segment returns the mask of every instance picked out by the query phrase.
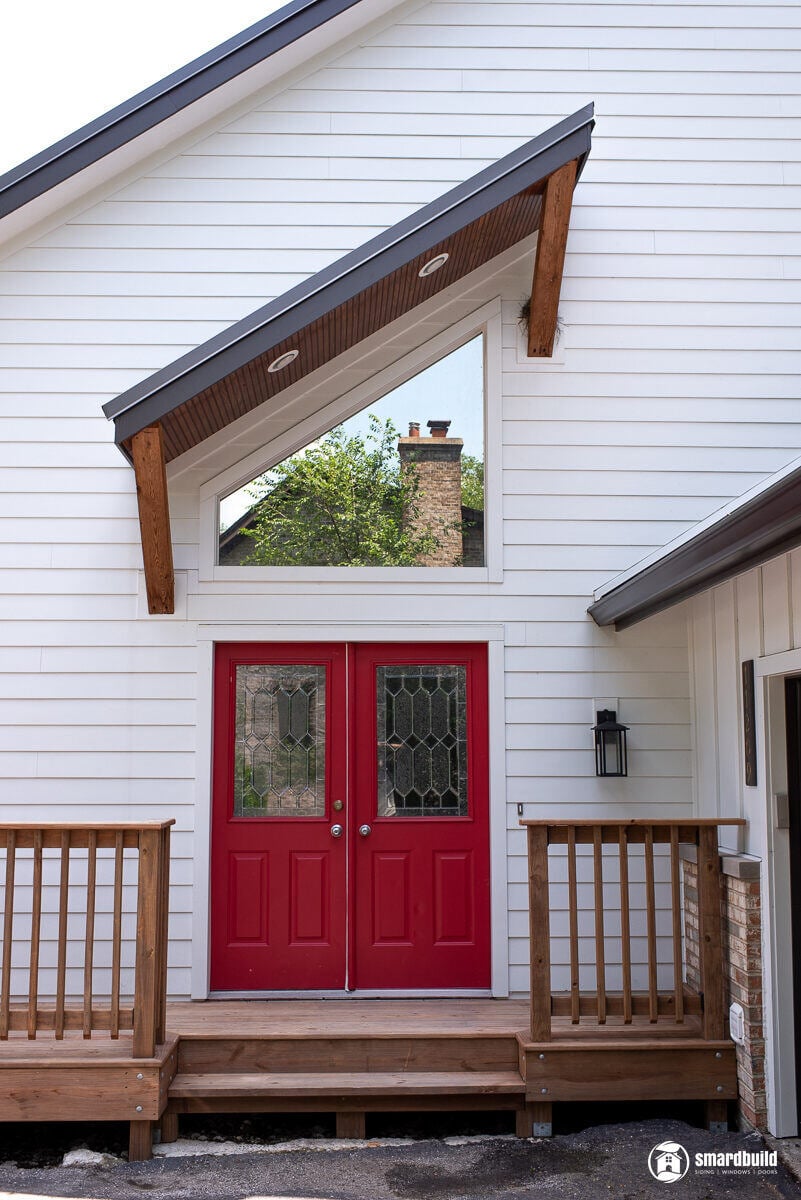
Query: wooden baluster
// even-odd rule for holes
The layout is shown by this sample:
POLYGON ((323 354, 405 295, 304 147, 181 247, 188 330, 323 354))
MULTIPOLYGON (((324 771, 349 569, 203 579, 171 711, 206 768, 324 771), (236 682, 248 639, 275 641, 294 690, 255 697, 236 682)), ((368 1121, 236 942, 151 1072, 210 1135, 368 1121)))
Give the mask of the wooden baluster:
POLYGON ((624 1024, 632 1024, 632 993, 630 909, 628 859, 628 836, 626 826, 621 826, 619 830, 619 863, 620 885, 621 925, 622 974, 623 996, 623 1010, 624 1024))
POLYGON ((704 1037, 709 1040, 721 1040, 724 1035, 721 908, 721 877, 717 830, 716 825, 700 826, 698 833, 698 889, 700 972, 703 997, 704 1037))
POLYGON ((38 984, 41 930, 43 856, 43 831, 35 830, 33 837, 32 909, 29 968, 27 1028, 27 1036, 31 1040, 35 1039, 38 1025, 38 984))
POLYGON ((548 878, 548 828, 543 825, 529 825, 528 831, 530 962, 531 1039, 535 1042, 548 1041, 551 1037, 550 927, 549 883, 548 878))
POLYGON ((569 911, 570 975, 571 981, 571 1023, 578 1024, 580 1020, 580 975, 578 929, 577 863, 576 858, 576 829, 571 825, 568 829, 567 854, 568 877, 569 911))
POLYGON ((137 921, 133 1046, 133 1057, 153 1057, 155 1049, 158 1018, 156 989, 158 980, 157 959, 159 932, 158 911, 159 887, 159 848, 161 831, 157 829, 140 830, 139 843, 137 921))
POLYGON ((95 925, 97 849, 97 833, 93 829, 88 832, 86 907, 84 961, 83 1024, 83 1037, 87 1039, 91 1038, 92 1030, 93 980, 93 964, 95 925))
POLYGON ((10 1019, 10 994, 12 959, 12 954, 16 851, 16 832, 10 829, 6 836, 6 868, 5 883, 2 967, 2 983, 0 987, 0 1039, 4 1040, 8 1038, 10 1019))
POLYGON ((113 904, 112 950, 110 1029, 110 1036, 114 1039, 119 1038, 120 990, 122 932, 122 909, 124 854, 123 835, 122 831, 116 831, 115 838, 113 904))
POLYGON ((675 1022, 684 1023, 682 940, 680 876, 678 829, 671 825, 670 835, 671 883, 672 927, 674 982, 675 1022))
POLYGON ((170 827, 166 826, 160 833, 160 872, 159 919, 158 923, 159 929, 157 986, 157 1007, 156 1040, 159 1044, 164 1042, 166 1035, 167 958, 168 948, 169 898, 170 856, 170 827))
POLYGON ((604 925, 603 880, 602 867, 602 829, 600 825, 593 829, 594 863, 594 893, 595 929, 596 978, 598 1023, 602 1025, 606 1023, 606 991, 605 968, 604 925))
POLYGON ((658 1016, 657 964, 655 900, 654 859, 653 827, 648 825, 645 830, 645 866, 646 888, 647 932, 648 974, 649 996, 649 1022, 656 1023, 658 1016))
POLYGON ((55 1038, 59 1040, 64 1038, 65 1018, 66 971, 68 938, 69 894, 70 853, 71 838, 69 830, 64 830, 61 835, 60 861, 59 909, 56 990, 55 1025, 55 1038))

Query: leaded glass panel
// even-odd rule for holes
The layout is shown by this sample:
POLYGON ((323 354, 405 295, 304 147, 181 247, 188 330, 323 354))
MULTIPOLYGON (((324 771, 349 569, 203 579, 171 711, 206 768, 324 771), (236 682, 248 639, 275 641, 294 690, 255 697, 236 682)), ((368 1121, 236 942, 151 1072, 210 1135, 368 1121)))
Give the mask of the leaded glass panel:
POLYGON ((234 817, 323 817, 325 813, 325 742, 326 672, 323 666, 258 664, 236 666, 236 720, 234 770, 234 817))
POLYGON ((378 816, 468 816, 466 704, 466 669, 464 665, 402 665, 377 667, 378 816))

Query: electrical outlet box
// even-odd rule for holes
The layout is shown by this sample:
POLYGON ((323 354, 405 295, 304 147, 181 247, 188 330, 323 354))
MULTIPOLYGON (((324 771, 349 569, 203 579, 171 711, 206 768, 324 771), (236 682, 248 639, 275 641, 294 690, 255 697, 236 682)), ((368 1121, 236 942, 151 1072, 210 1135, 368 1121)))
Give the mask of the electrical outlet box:
POLYGON ((745 1042, 745 1024, 744 1011, 741 1005, 737 1003, 732 1003, 729 1010, 729 1016, 730 1036, 735 1043, 742 1046, 745 1042))

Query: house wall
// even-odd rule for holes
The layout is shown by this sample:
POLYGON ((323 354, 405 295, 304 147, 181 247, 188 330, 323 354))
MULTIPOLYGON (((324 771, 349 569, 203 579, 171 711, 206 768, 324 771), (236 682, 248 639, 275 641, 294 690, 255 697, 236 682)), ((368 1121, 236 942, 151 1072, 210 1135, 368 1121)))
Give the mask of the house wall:
MULTIPOLYGON (((530 815, 690 811, 690 699, 683 614, 660 616, 620 636, 594 628, 585 611, 595 587, 800 453, 795 383, 799 294, 796 218, 801 173, 790 131, 799 103, 794 84, 799 10, 760 4, 457 3, 400 4, 389 18, 226 117, 194 143, 170 148, 5 258, 0 272, 1 406, 0 612, 10 647, 1 655, 0 766, 4 818, 175 816, 171 989, 178 996, 189 992, 199 745, 207 739, 203 658, 198 647, 210 627, 319 619, 322 597, 331 622, 444 622, 457 634, 470 621, 504 628, 510 989, 527 988, 524 843, 517 828, 517 803, 530 815), (553 362, 526 362, 517 326, 526 272, 502 296, 503 577, 481 586, 223 583, 198 579, 199 489, 214 473, 214 463, 175 477, 171 497, 179 598, 177 617, 159 620, 144 616, 133 478, 100 411, 100 404, 592 99, 598 115, 593 151, 576 196, 560 312, 562 336, 553 362), (631 732, 631 775, 626 781, 595 780, 589 731, 593 697, 615 697, 631 732)), ((732 764, 699 741, 699 802, 706 812, 712 791, 738 795, 732 764)), ((721 706, 735 704, 729 658, 717 692, 721 706)))
MULTIPOLYGON (((792 551, 694 598, 688 606, 693 707, 693 738, 696 749, 696 802, 701 815, 746 818, 743 832, 723 829, 722 844, 755 857, 760 862, 762 987, 760 1012, 753 1018, 754 1042, 764 1035, 768 1126, 773 1134, 788 1135, 797 1133, 795 1090, 789 853, 789 834, 778 797, 787 791, 783 679, 801 673, 801 551, 792 551), (745 785, 741 663, 752 658, 755 662, 756 688, 757 777, 755 786, 745 785)), ((745 1010, 758 1008, 755 988, 745 1010)))

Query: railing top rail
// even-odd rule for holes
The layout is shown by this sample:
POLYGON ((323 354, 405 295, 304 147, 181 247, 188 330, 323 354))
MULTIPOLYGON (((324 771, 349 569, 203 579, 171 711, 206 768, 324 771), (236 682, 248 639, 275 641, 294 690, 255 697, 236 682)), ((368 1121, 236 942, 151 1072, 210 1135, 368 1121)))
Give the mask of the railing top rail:
POLYGON ((743 818, 727 818, 723 817, 707 818, 688 817, 678 818, 612 818, 600 817, 596 818, 564 819, 547 819, 521 818, 519 823, 524 826, 551 827, 557 828, 610 826, 621 827, 659 826, 664 827, 684 827, 695 826, 700 827, 723 826, 744 826, 748 822, 743 818))
POLYGON ((86 822, 0 822, 0 832, 16 831, 20 830, 29 831, 46 830, 73 831, 89 831, 93 830, 111 832, 122 832, 144 830, 162 829, 175 825, 175 818, 162 821, 149 821, 106 823, 86 822))

